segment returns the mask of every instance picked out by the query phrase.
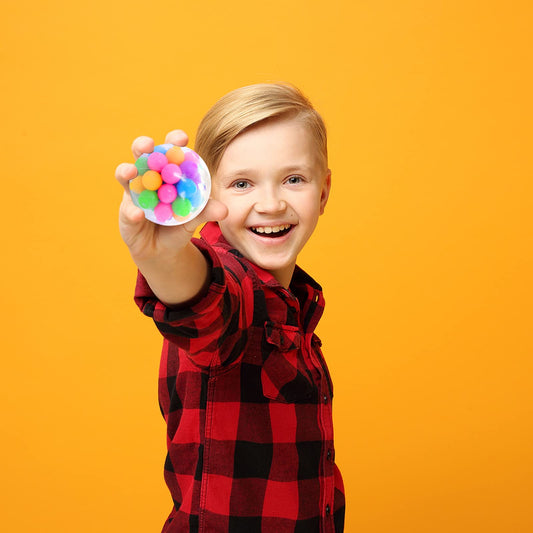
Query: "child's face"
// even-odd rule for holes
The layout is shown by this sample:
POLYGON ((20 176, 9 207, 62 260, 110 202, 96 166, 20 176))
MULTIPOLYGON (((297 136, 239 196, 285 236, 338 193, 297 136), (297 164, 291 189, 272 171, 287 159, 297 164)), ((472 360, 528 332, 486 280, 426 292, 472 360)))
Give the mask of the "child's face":
POLYGON ((323 213, 330 191, 330 172, 324 168, 308 128, 296 119, 280 119, 257 125, 236 137, 227 147, 213 180, 213 196, 225 204, 229 211, 228 217, 219 223, 223 234, 227 241, 253 263, 270 272, 283 286, 288 286, 292 277, 298 254, 313 233, 319 217, 323 213))

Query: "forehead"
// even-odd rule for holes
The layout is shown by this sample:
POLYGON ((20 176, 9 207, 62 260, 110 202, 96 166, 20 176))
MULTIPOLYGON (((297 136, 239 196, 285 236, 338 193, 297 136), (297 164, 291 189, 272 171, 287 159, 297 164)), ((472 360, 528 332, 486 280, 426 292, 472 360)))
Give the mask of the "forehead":
POLYGON ((216 174, 223 175, 243 169, 269 169, 273 167, 312 167, 319 164, 315 142, 308 126, 303 122, 293 118, 278 119, 266 121, 253 126, 238 135, 227 147, 221 159, 216 174))

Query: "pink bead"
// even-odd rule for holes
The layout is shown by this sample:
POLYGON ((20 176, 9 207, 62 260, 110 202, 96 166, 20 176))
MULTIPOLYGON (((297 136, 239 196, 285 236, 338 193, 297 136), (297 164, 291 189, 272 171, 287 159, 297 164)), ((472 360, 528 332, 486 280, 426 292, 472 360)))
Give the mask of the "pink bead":
POLYGON ((172 208, 170 204, 163 203, 159 203, 154 209, 154 213, 156 218, 158 222, 165 222, 173 217, 173 213, 172 208))
POLYGON ((152 152, 148 157, 147 161, 148 167, 152 170, 159 172, 169 163, 165 155, 159 152, 152 152))
POLYGON ((191 161, 197 163, 199 159, 199 155, 196 152, 192 151, 188 151, 185 153, 184 160, 187 161, 191 161))
POLYGON ((165 183, 174 184, 180 180, 182 176, 182 172, 179 166, 173 163, 169 163, 162 169, 161 174, 162 178, 165 183))
POLYGON ((177 195, 177 190, 175 186, 171 184, 164 183, 158 190, 157 193, 160 201, 167 204, 172 203, 176 199, 177 195))

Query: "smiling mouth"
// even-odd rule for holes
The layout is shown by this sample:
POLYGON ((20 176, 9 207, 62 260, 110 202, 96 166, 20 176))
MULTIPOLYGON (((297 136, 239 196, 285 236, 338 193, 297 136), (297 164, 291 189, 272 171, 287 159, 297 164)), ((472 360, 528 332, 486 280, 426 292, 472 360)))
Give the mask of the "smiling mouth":
POLYGON ((250 227, 249 229, 255 234, 262 236, 272 238, 276 238, 288 234, 294 225, 288 224, 284 225, 274 226, 266 226, 250 227))

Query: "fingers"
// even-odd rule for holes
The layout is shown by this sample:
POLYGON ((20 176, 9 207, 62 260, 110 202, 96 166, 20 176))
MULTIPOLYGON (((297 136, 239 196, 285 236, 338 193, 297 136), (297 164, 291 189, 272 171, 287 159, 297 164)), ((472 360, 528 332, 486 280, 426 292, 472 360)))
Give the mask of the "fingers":
MULTIPOLYGON (((132 151, 135 158, 137 158, 144 153, 149 153, 153 151, 155 144, 153 139, 147 136, 139 136, 132 142, 132 151)), ((188 135, 183 131, 178 129, 170 132, 166 135, 165 143, 170 143, 179 146, 186 146, 188 142, 188 135)))
POLYGON ((120 233, 125 243, 130 249, 139 239, 144 234, 149 230, 149 223, 146 219, 143 210, 134 205, 130 196, 128 193, 124 192, 123 199, 119 211, 119 227, 120 233))
POLYGON ((204 222, 211 221, 220 221, 226 218, 228 214, 228 210, 227 206, 223 203, 217 200, 210 198, 206 206, 200 215, 204 217, 204 222))
POLYGON ((120 207, 119 216, 119 220, 123 223, 132 224, 136 224, 144 222, 145 218, 144 211, 140 208, 135 205, 131 199, 131 197, 126 191, 123 196, 123 200, 120 207))
POLYGON ((165 139, 165 143, 170 143, 179 146, 183 147, 187 145, 189 139, 187 135, 184 131, 180 130, 173 130, 167 134, 165 139))
POLYGON ((122 163, 117 166, 115 173, 115 177, 123 187, 125 191, 129 194, 129 181, 137 176, 137 169, 134 164, 126 163, 122 163))
POLYGON ((190 221, 183 225, 184 229, 188 232, 192 234, 197 227, 202 224, 209 221, 219 221, 224 219, 228 214, 228 209, 225 204, 217 200, 209 199, 209 200, 205 207, 200 214, 190 221))
POLYGON ((145 153, 149 153, 153 151, 155 145, 154 141, 150 137, 144 136, 140 136, 135 139, 132 144, 132 151, 135 158, 138 158, 141 154, 145 153))

